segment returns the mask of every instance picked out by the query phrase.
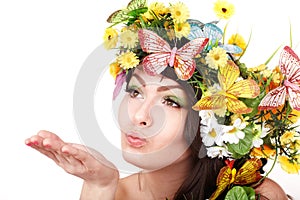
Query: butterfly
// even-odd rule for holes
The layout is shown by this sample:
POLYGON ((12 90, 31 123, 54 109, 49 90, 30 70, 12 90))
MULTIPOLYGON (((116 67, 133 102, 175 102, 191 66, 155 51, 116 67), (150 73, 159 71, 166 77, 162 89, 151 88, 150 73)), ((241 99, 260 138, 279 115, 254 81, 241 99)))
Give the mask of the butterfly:
POLYGON ((128 4, 126 8, 127 9, 119 10, 118 10, 114 12, 108 17, 107 22, 111 23, 115 23, 115 24, 127 21, 134 20, 141 14, 145 13, 148 9, 146 6, 146 0, 131 0, 128 4))
POLYGON ((142 64, 144 69, 149 75, 153 75, 160 74, 167 66, 174 67, 175 72, 178 78, 182 80, 187 80, 193 75, 195 68, 196 64, 193 58, 200 53, 207 43, 209 38, 197 38, 191 41, 190 41, 180 48, 175 47, 171 49, 170 45, 162 38, 154 32, 146 29, 139 29, 138 34, 139 38, 141 47, 144 52, 149 53, 143 60, 142 64))
POLYGON ((205 24, 197 20, 193 19, 186 20, 190 25, 191 28, 190 33, 187 37, 188 39, 192 40, 196 38, 201 37, 209 38, 209 44, 207 48, 207 50, 209 50, 213 47, 215 46, 219 46, 225 50, 230 53, 237 54, 241 53, 242 49, 239 47, 235 45, 227 44, 219 44, 223 37, 223 32, 219 27, 215 25, 218 21, 214 21, 210 23, 205 24))
POLYGON ((217 184, 216 182, 217 187, 216 191, 212 194, 209 200, 215 200, 230 184, 239 185, 248 185, 256 182, 260 180, 261 178, 260 169, 263 165, 261 160, 257 158, 252 158, 248 160, 247 160, 237 172, 235 168, 233 168, 234 160, 232 161, 227 162, 226 161, 227 165, 221 169, 217 178, 217 184))
POLYGON ((218 75, 218 79, 221 89, 221 90, 216 92, 211 95, 201 98, 193 107, 193 109, 198 110, 211 110, 224 108, 224 105, 231 113, 243 114, 248 113, 252 111, 252 109, 247 107, 243 102, 237 98, 254 98, 258 96, 260 92, 260 88, 255 81, 251 79, 247 79, 238 81, 237 80, 240 74, 239 67, 232 61, 228 59, 227 65, 219 68, 218 75))
POLYGON ((279 62, 279 66, 283 75, 285 76, 285 80, 283 82, 282 86, 276 88, 272 90, 263 98, 258 107, 259 110, 268 110, 276 108, 284 104, 287 98, 291 107, 292 108, 300 111, 300 86, 299 88, 300 80, 300 62, 299 58, 291 48, 286 45, 281 53, 279 62))

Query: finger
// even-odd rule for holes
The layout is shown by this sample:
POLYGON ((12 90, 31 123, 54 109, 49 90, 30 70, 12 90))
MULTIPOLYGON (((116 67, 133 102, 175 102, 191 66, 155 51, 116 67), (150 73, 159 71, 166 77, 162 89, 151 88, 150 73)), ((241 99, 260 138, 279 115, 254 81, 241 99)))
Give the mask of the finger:
POLYGON ((29 146, 40 146, 42 144, 43 138, 37 135, 35 135, 25 140, 25 144, 29 146))
POLYGON ((61 153, 61 147, 66 144, 65 142, 60 139, 52 138, 46 138, 42 141, 42 145, 47 148, 53 150, 51 151, 56 151, 57 153, 61 153))
POLYGON ((55 134, 49 131, 44 130, 40 130, 37 135, 38 135, 44 138, 50 138, 58 140, 61 140, 61 138, 55 134))
POLYGON ((99 164, 107 166, 111 168, 115 168, 115 166, 110 162, 101 154, 93 149, 88 148, 82 145, 74 144, 69 144, 62 147, 62 152, 67 153, 68 153, 73 156, 80 161, 88 168, 93 168, 98 166, 99 168, 99 164))
POLYGON ((80 161, 82 163, 86 163, 88 159, 92 159, 91 158, 89 154, 86 150, 78 149, 83 147, 79 146, 78 147, 80 148, 75 148, 75 147, 69 144, 65 144, 67 145, 62 146, 61 150, 64 154, 69 155, 80 161))

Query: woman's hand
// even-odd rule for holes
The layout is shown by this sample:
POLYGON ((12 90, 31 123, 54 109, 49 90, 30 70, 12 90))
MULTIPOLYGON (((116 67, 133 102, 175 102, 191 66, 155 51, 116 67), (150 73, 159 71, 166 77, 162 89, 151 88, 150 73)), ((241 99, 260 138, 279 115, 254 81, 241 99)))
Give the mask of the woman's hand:
POLYGON ((94 150, 78 144, 66 143, 55 134, 47 131, 41 131, 37 134, 25 140, 25 144, 35 149, 48 157, 53 160, 56 164, 62 168, 67 172, 78 177, 82 178, 84 180, 83 191, 82 189, 81 199, 90 199, 94 198, 104 192, 108 195, 107 199, 113 199, 114 194, 118 184, 119 176, 118 171, 114 165, 103 157, 100 153, 94 150))

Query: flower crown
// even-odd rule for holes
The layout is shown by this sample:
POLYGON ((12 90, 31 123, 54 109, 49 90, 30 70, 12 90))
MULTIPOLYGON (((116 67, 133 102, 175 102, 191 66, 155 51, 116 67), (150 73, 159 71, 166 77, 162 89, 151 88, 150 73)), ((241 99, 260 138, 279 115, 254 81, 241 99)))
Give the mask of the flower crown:
MULTIPOLYGON (((201 115, 201 137, 206 148, 208 157, 225 157, 229 159, 225 168, 221 170, 217 181, 218 189, 210 199, 215 199, 228 185, 246 185, 256 182, 261 178, 259 170, 263 165, 260 158, 274 159, 274 163, 278 160, 283 169, 289 173, 297 173, 300 169, 300 129, 297 123, 300 116, 300 61, 298 57, 290 47, 286 46, 282 49, 278 65, 272 69, 267 68, 267 62, 256 67, 250 68, 239 61, 246 51, 250 38, 247 44, 242 36, 238 33, 231 36, 227 43, 224 42, 226 27, 223 32, 217 25, 220 20, 228 20, 234 13, 234 5, 224 0, 217 0, 214 5, 214 10, 219 20, 208 23, 203 23, 190 17, 188 8, 183 2, 166 5, 157 1, 147 6, 146 0, 131 0, 127 7, 111 14, 107 20, 111 25, 104 33, 104 45, 107 49, 118 48, 117 59, 110 66, 110 72, 117 82, 113 97, 117 95, 125 79, 127 71, 141 64, 146 72, 151 75, 159 74, 167 67, 173 67, 179 79, 187 81, 193 85, 197 91, 202 91, 202 98, 192 107, 201 115), (236 159, 247 159, 237 172, 233 164, 236 159), (248 177, 244 179, 241 170, 247 170, 248 177), (114 27, 120 27, 120 32, 114 27)), ((240 188, 232 187, 232 192, 238 192, 240 188)), ((274 56, 279 47, 268 60, 274 56)))

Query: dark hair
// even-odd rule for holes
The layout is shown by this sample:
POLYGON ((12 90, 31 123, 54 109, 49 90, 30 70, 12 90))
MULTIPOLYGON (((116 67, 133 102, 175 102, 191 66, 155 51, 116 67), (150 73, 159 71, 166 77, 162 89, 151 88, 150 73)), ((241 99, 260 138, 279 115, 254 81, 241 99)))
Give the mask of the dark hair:
MULTIPOLYGON (((208 199, 211 195, 216 189, 216 182, 219 171, 224 166, 224 162, 220 159, 215 158, 213 159, 206 156, 199 158, 199 153, 205 147, 202 144, 202 139, 200 135, 200 119, 198 111, 193 110, 192 107, 201 97, 201 92, 194 92, 198 89, 191 84, 186 81, 179 80, 176 75, 173 68, 167 67, 161 74, 166 77, 177 81, 184 89, 186 93, 190 103, 190 109, 187 116, 185 128, 185 138, 189 145, 192 153, 193 163, 193 167, 191 172, 177 191, 175 195, 174 200, 203 200, 208 199)), ((130 80, 134 70, 129 70, 126 79, 127 84, 130 80)), ((220 197, 217 199, 224 199, 224 197, 220 197)))

